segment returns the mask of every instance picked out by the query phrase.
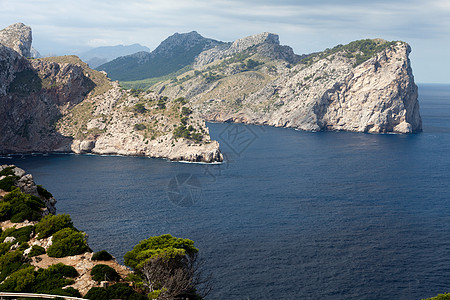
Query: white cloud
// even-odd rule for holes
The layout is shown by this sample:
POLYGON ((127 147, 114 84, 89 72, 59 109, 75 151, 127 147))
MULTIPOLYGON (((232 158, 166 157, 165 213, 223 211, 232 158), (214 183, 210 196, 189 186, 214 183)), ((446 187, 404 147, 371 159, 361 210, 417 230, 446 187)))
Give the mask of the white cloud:
MULTIPOLYGON (((91 46, 140 43, 153 49, 164 39, 175 32, 184 32, 196 30, 204 36, 229 41, 248 35, 264 31, 278 33, 282 42, 291 46, 299 53, 318 51, 336 44, 367 37, 379 37, 395 40, 406 40, 414 45, 414 58, 420 60, 430 59, 430 49, 435 53, 432 57, 441 57, 449 55, 445 52, 450 46, 450 2, 446 0, 421 1, 417 0, 375 0, 371 1, 349 0, 336 1, 332 0, 310 1, 302 0, 249 0, 245 1, 229 0, 119 0, 58 0, 0 0, 0 27, 5 27, 13 23, 22 22, 32 26, 35 46, 43 52, 73 52, 91 46)), ((422 70, 428 75, 433 71, 422 70)))

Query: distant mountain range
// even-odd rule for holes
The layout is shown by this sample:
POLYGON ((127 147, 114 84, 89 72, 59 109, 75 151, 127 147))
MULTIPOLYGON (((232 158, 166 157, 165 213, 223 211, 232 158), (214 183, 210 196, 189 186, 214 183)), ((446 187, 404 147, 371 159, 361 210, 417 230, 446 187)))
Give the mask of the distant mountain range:
POLYGON ((193 63, 195 59, 200 53, 204 51, 226 43, 203 37, 195 31, 187 33, 176 33, 165 40, 152 52, 140 52, 117 58, 96 68, 98 70, 106 71, 111 79, 122 81, 131 81, 163 76, 174 72, 193 63))
POLYGON ((84 62, 88 63, 91 68, 95 68, 99 66, 115 59, 119 57, 128 55, 133 54, 139 52, 150 52, 150 48, 137 44, 133 44, 131 45, 123 45, 109 46, 105 46, 94 48, 90 50, 80 54, 79 56, 84 62))

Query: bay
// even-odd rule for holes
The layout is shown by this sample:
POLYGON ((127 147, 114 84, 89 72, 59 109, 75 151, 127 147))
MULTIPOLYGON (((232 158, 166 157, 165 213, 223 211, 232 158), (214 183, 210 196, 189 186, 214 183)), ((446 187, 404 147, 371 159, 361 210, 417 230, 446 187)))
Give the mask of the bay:
POLYGON ((82 155, 31 155, 0 158, 0 163, 16 164, 34 176, 36 182, 47 188, 57 198, 57 213, 70 213, 77 228, 89 233, 89 244, 95 251, 106 249, 123 262, 122 256, 142 239, 166 233, 194 240, 205 261, 207 270, 214 274, 214 289, 208 299, 419 299, 450 291, 450 154, 450 85, 419 85, 419 96, 424 133, 408 135, 381 135, 340 132, 305 132, 288 129, 236 124, 208 124, 213 139, 219 140, 227 162, 214 165, 179 163, 147 158, 82 155))

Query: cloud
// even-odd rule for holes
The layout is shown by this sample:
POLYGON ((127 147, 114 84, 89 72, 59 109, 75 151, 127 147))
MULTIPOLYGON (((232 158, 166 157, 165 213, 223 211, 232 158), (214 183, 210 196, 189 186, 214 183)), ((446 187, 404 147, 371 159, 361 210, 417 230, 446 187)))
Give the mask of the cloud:
MULTIPOLYGON (((0 25, 4 27, 17 22, 23 22, 32 26, 35 46, 42 52, 76 52, 92 46, 140 43, 153 49, 164 39, 175 32, 185 32, 196 30, 204 36, 226 41, 230 41, 249 35, 264 31, 278 33, 282 42, 291 46, 299 53, 318 51, 336 44, 369 37, 379 37, 391 40, 403 40, 414 43, 418 53, 429 53, 424 49, 434 44, 450 48, 450 2, 446 0, 375 0, 371 1, 351 0, 319 0, 315 1, 295 0, 245 0, 130 0, 126 1, 112 0, 79 0, 75 1, 57 0, 0 0, 0 25)), ((445 55, 436 53, 436 57, 445 55)))

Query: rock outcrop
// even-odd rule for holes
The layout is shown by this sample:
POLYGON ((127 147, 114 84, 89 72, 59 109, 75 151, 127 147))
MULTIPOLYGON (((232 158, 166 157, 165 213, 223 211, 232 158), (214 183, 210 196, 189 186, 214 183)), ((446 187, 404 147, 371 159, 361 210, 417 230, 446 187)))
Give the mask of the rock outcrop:
MULTIPOLYGON (((196 73, 191 72, 188 82, 165 82, 151 87, 167 97, 187 97, 193 104, 193 109, 201 117, 211 121, 228 121, 296 128, 309 131, 338 130, 377 133, 407 133, 420 132, 422 128, 417 91, 409 58, 410 46, 403 42, 388 42, 379 39, 358 41, 321 52, 298 58, 298 63, 292 66, 287 59, 274 60, 273 57, 261 51, 261 45, 276 45, 278 40, 273 34, 263 34, 255 37, 237 41, 227 49, 223 46, 206 51, 199 55, 196 66, 196 73)), ((281 57, 280 51, 275 51, 281 57)), ((187 76, 183 74, 179 78, 187 76)))
POLYGON ((31 49, 32 39, 32 32, 31 27, 27 26, 22 23, 16 23, 0 31, 0 44, 1 44, 12 49, 21 55, 25 57, 32 57, 31 49))
POLYGON ((135 93, 123 90, 118 84, 109 80, 104 73, 93 70, 75 56, 69 56, 29 60, 10 48, 0 44, 0 120, 0 154, 40 152, 65 152, 134 155, 167 158, 173 160, 183 160, 207 162, 222 161, 218 142, 211 141, 204 121, 197 118, 186 118, 181 120, 182 104, 172 103, 153 93, 135 93), (174 128, 179 127, 183 136, 174 137, 174 128), (196 138, 190 139, 191 135, 196 138))
POLYGON ((300 60, 301 56, 294 54, 293 50, 288 46, 281 46, 279 40, 279 36, 272 33, 265 32, 237 40, 235 42, 217 46, 211 49, 204 51, 197 56, 194 63, 194 67, 200 67, 221 59, 247 50, 252 47, 255 48, 255 52, 266 57, 273 59, 282 59, 294 64, 300 60))
MULTIPOLYGON (((39 193, 38 187, 34 181, 32 175, 27 173, 23 170, 14 165, 0 165, 0 172, 6 169, 12 169, 13 175, 11 176, 15 176, 14 185, 20 188, 21 192, 26 194, 30 194, 34 196, 39 197, 44 203, 46 207, 42 211, 43 216, 56 213, 56 201, 54 197, 49 193, 39 193)), ((8 175, 0 176, 0 181, 8 177, 8 175)))

